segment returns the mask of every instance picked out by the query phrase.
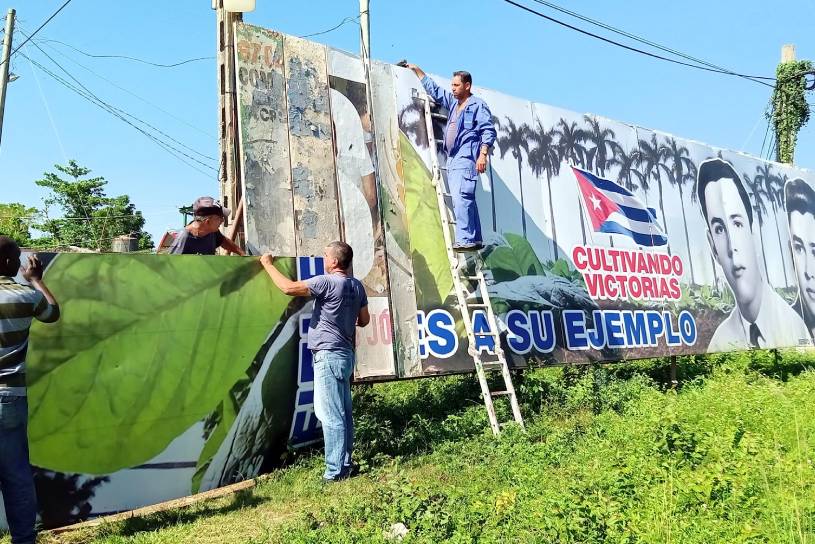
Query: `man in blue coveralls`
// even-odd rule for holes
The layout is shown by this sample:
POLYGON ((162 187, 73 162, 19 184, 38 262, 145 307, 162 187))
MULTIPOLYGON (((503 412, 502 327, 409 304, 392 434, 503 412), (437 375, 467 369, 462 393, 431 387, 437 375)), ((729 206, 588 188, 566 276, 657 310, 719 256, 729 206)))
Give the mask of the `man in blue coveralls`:
POLYGON ((480 223, 475 197, 476 182, 479 174, 485 172, 490 151, 496 139, 496 132, 489 108, 485 102, 471 93, 472 78, 469 72, 458 71, 453 74, 450 92, 441 88, 416 65, 404 63, 419 76, 426 91, 436 102, 449 111, 444 140, 444 149, 447 156, 447 177, 456 219, 454 250, 459 252, 476 251, 483 247, 480 223))

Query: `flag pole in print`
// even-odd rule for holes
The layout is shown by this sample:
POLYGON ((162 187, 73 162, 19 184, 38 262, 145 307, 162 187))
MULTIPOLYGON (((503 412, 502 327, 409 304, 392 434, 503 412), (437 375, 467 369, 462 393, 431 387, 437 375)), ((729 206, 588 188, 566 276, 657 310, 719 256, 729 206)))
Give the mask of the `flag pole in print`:
POLYGON ((616 183, 600 177, 580 168, 570 165, 576 179, 584 207, 591 222, 594 232, 628 236, 637 244, 643 246, 663 246, 667 244, 667 237, 659 226, 656 216, 656 210, 646 206, 632 193, 616 183))

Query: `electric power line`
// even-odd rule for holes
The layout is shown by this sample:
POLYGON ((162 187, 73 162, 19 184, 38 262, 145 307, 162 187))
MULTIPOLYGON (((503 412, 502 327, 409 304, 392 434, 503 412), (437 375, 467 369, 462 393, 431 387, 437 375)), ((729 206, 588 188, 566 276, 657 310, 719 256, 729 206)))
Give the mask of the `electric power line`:
POLYGON ((69 48, 85 56, 92 58, 97 58, 120 59, 127 60, 161 68, 172 68, 177 67, 194 62, 209 60, 215 60, 214 56, 190 58, 173 63, 158 63, 126 55, 108 54, 95 54, 87 52, 67 43, 53 39, 41 40, 42 43, 56 43, 69 48))
POLYGON ((564 27, 612 45, 656 59, 705 71, 740 77, 768 87, 773 88, 773 85, 749 75, 737 73, 701 65, 681 61, 636 48, 580 28, 535 10, 529 7, 512 0, 502 0, 505 2, 525 11, 564 27))
POLYGON ((696 63, 733 75, 750 79, 757 79, 774 81, 775 78, 763 76, 757 76, 741 74, 706 61, 689 55, 639 36, 567 9, 546 0, 532 0, 538 3, 560 12, 571 16, 622 36, 696 63))
MULTIPOLYGON (((18 46, 12 51, 9 57, 10 58, 16 53, 43 28, 58 14, 69 4, 73 1, 71 0, 67 0, 50 16, 29 36, 18 46)), ((0 67, 7 61, 3 60, 4 61, 0 61, 0 67)))
POLYGON ((340 23, 330 29, 300 36, 300 38, 305 38, 317 36, 329 33, 333 31, 338 29, 344 25, 350 22, 354 22, 358 23, 361 15, 353 17, 347 17, 343 19, 340 23))
MULTIPOLYGON (((32 42, 36 48, 64 73, 72 80, 91 96, 105 106, 114 110, 148 127, 173 142, 205 159, 216 161, 217 159, 204 154, 190 147, 176 139, 154 126, 104 101, 96 95, 40 47, 36 42, 32 42)), ((213 167, 202 162, 192 157, 188 157, 206 167, 214 169, 213 167)))
MULTIPOLYGON (((35 60, 29 59, 37 67, 47 75, 65 87, 79 95, 86 100, 108 112, 144 135, 156 143, 160 147, 191 168, 207 176, 211 175, 183 158, 183 157, 196 162, 211 170, 216 170, 216 169, 202 162, 159 138, 128 120, 112 107, 107 106, 102 102, 73 85, 44 66, 35 60)), ((21 53, 27 60, 28 57, 21 53)))
MULTIPOLYGON (((39 43, 44 44, 56 53, 100 79, 107 82, 114 87, 128 94, 168 116, 196 131, 211 138, 215 138, 214 135, 196 126, 142 97, 134 93, 125 87, 118 84, 72 58, 56 48, 47 43, 56 40, 36 40, 32 43, 36 44, 39 43)), ((68 44, 64 44, 70 47, 68 44)))

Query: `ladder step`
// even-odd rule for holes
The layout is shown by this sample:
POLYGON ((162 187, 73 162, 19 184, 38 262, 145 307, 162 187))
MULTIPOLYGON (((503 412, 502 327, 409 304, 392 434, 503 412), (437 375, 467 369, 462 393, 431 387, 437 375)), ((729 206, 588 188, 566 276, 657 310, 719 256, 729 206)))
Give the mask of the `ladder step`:
POLYGON ((441 113, 433 112, 432 111, 431 116, 434 118, 447 120, 448 118, 448 116, 441 113))
POLYGON ((499 337, 500 333, 489 331, 491 332, 474 332, 473 335, 477 337, 499 337))
POLYGON ((493 391, 489 394, 494 397, 499 396, 508 396, 512 394, 511 392, 503 390, 504 391, 493 391))
POLYGON ((468 307, 477 308, 486 308, 490 305, 483 303, 468 303, 467 305, 468 307))
POLYGON ((491 361, 489 362, 482 362, 481 365, 483 370, 487 371, 502 370, 503 368, 503 363, 496 361, 491 361))

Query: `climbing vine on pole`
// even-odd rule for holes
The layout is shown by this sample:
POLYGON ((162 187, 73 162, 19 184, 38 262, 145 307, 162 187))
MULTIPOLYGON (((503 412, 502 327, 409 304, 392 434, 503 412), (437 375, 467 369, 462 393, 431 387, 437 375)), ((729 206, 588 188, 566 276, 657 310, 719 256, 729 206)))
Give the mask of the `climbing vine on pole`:
POLYGON ((806 60, 784 62, 778 65, 776 73, 776 83, 772 99, 772 106, 770 117, 773 124, 777 145, 776 160, 783 163, 792 163, 799 130, 807 123, 810 117, 810 108, 806 100, 806 78, 804 73, 813 69, 813 62, 806 60))

